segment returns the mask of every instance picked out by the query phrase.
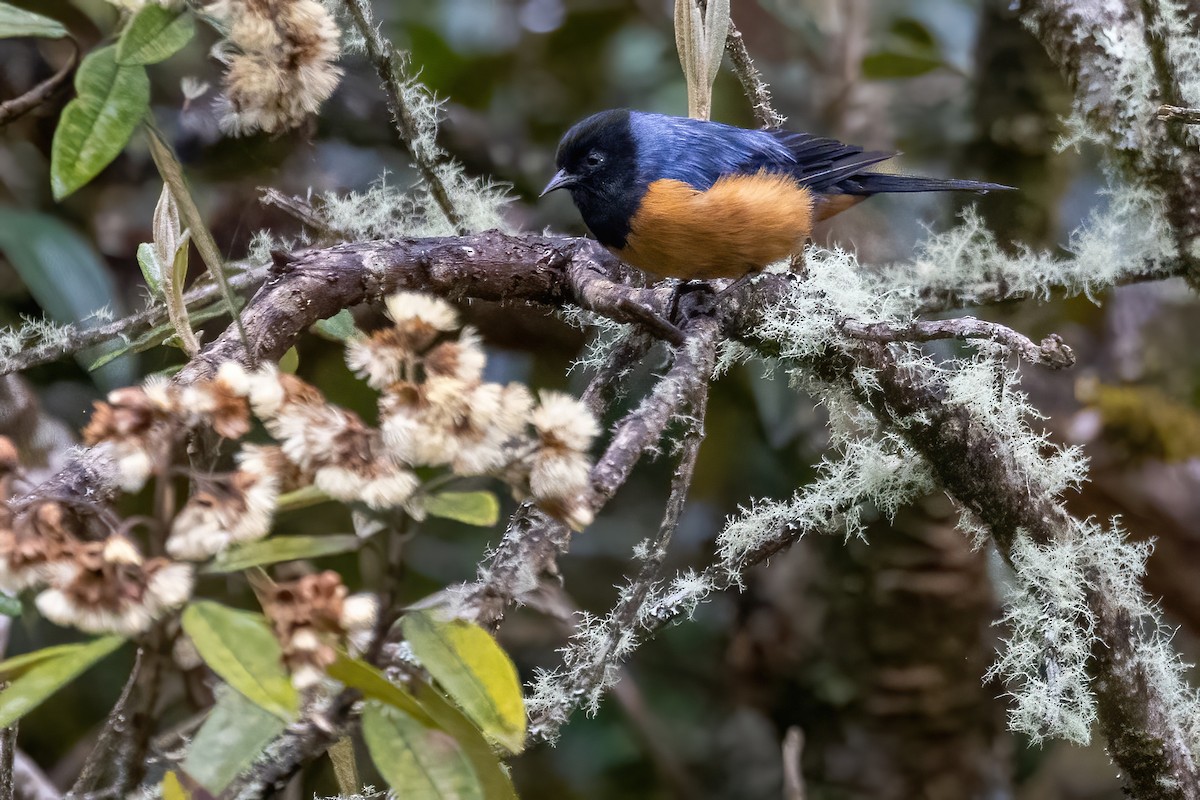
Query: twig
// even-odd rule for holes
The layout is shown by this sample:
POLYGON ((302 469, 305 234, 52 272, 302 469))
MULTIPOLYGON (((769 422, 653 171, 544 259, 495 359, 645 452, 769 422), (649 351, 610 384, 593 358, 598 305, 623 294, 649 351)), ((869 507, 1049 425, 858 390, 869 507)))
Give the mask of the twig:
POLYGON ((67 37, 72 46, 72 52, 64 66, 56 73, 20 95, 0 103, 0 127, 27 113, 48 100, 74 70, 77 64, 79 55, 79 47, 74 38, 67 37))
POLYGON ((110 764, 110 744, 116 735, 125 733, 131 721, 127 716, 131 699, 140 679, 143 654, 139 648, 132 670, 118 699, 106 718, 104 725, 75 782, 64 796, 67 800, 83 797, 92 792, 110 764))
POLYGON ((327 219, 302 198, 285 194, 276 189, 268 187, 259 187, 262 194, 260 200, 264 205, 273 206, 285 212, 307 227, 317 232, 327 243, 342 242, 352 238, 344 232, 331 227, 327 219))
POLYGON ((751 59, 740 31, 730 22, 726 43, 726 52, 730 58, 734 72, 741 84, 744 92, 751 103, 756 120, 762 128, 781 128, 788 119, 775 110, 769 88, 751 59))
POLYGON ((781 750, 784 778, 784 800, 805 800, 806 794, 801 761, 804 744, 804 736, 802 730, 796 726, 792 726, 788 730, 783 741, 781 750))
MULTIPOLYGON (((167 318, 166 306, 155 306, 116 321, 85 329, 69 326, 58 330, 54 341, 30 346, 0 361, 0 376, 20 371, 50 362, 111 340, 131 337, 165 322, 167 318)), ((222 297, 220 288, 211 282, 186 292, 183 299, 190 310, 206 305, 222 297)), ((229 287, 239 291, 255 286, 265 278, 266 267, 249 269, 229 277, 229 287)))
MULTIPOLYGON (((675 352, 676 363, 655 389, 656 393, 664 387, 680 399, 676 415, 687 405, 690 414, 679 463, 673 476, 668 501, 657 533, 647 544, 638 575, 621 593, 620 599, 602 623, 605 628, 603 643, 598 645, 593 631, 586 644, 573 640, 563 651, 565 678, 560 695, 566 702, 542 709, 531 716, 529 734, 531 740, 553 740, 579 703, 596 704, 599 693, 616 681, 618 668, 635 635, 645 602, 660 579, 670 540, 677 527, 693 479, 696 461, 704 434, 704 423, 708 394, 708 381, 713 369, 718 325, 711 318, 700 318, 694 321, 688 342, 675 352)), ((615 438, 604 459, 614 452, 617 442, 615 438)), ((604 464, 603 458, 593 473, 593 480, 604 464)))
POLYGON ((17 725, 14 724, 0 730, 0 800, 15 800, 14 791, 14 764, 16 751, 17 725))
POLYGON ((1156 109, 1155 119, 1162 121, 1177 122, 1184 124, 1193 125, 1200 124, 1200 108, 1190 108, 1165 104, 1156 109))
POLYGON ((841 322, 841 330, 854 338, 883 343, 903 341, 921 342, 946 339, 987 339, 1000 344, 1027 361, 1054 369, 1066 368, 1074 365, 1075 357, 1071 348, 1065 344, 1059 334, 1050 334, 1037 345, 1023 335, 1005 326, 971 317, 961 317, 947 320, 916 320, 904 325, 880 322, 868 323, 848 319, 841 322))
POLYGON ((344 4, 364 39, 367 53, 386 91, 395 129, 408 150, 423 181, 453 228, 462 235, 467 232, 463 216, 455 206, 439 173, 444 157, 435 148, 423 143, 414 112, 405 96, 404 58, 390 41, 380 33, 373 21, 368 0, 344 0, 344 4))

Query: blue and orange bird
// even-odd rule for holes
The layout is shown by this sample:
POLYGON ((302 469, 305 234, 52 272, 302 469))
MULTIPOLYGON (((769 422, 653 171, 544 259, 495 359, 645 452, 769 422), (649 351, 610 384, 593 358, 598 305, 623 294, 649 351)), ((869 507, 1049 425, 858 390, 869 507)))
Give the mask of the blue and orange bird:
POLYGON ((814 225, 876 194, 891 192, 971 191, 980 193, 1013 188, 993 183, 872 172, 869 168, 893 157, 895 153, 869 151, 828 138, 782 130, 748 130, 720 123, 620 109, 596 113, 573 126, 562 138, 556 154, 557 172, 541 194, 567 188, 586 225, 599 242, 625 262, 653 275, 687 279, 740 278, 802 250, 814 225))

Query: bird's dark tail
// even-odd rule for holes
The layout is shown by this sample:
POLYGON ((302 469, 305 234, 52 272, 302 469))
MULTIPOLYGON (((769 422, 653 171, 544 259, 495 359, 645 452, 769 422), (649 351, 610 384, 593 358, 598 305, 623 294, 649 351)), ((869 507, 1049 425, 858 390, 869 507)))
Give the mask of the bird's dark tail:
POLYGON ((1014 190, 1014 187, 993 183, 966 180, 933 178, 895 174, 863 172, 853 176, 854 189, 846 193, 870 195, 880 193, 959 191, 968 191, 982 194, 992 191, 1014 190))

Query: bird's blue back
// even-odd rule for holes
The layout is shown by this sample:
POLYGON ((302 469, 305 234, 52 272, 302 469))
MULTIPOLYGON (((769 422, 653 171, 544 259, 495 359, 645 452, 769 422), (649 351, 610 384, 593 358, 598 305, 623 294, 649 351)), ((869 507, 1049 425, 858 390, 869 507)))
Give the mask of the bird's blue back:
POLYGON ((745 129, 714 122, 634 111, 630 116, 630 124, 637 147, 638 180, 645 186, 659 179, 674 179, 688 184, 697 190, 705 191, 724 175, 746 174, 764 170, 775 172, 791 172, 797 167, 797 160, 779 137, 766 131, 745 129))

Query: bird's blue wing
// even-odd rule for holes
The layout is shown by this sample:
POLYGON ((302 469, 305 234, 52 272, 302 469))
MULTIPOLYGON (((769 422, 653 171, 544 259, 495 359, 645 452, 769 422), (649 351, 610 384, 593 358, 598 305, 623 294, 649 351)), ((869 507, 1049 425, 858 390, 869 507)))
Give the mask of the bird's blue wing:
POLYGON ((676 179, 704 192, 723 176, 734 174, 751 174, 764 170, 792 175, 798 182, 819 192, 834 193, 859 193, 861 189, 855 177, 871 166, 893 157, 893 153, 869 151, 831 139, 779 130, 750 130, 706 121, 634 112, 630 121, 638 152, 639 178, 645 186, 657 179, 676 179))

